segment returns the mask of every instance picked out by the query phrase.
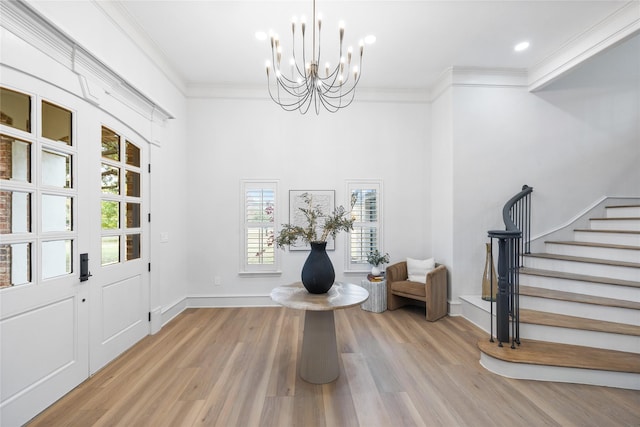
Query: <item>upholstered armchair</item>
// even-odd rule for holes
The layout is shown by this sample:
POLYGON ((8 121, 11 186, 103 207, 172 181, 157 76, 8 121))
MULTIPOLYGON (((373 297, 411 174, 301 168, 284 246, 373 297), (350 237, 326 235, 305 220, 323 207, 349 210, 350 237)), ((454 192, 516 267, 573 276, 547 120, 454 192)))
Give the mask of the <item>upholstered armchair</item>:
POLYGON ((447 315, 447 271, 445 266, 436 264, 434 269, 426 273, 425 283, 408 280, 407 261, 402 261, 388 267, 386 269, 387 303, 389 310, 394 310, 408 304, 416 304, 426 307, 426 319, 429 321, 435 321, 447 315))

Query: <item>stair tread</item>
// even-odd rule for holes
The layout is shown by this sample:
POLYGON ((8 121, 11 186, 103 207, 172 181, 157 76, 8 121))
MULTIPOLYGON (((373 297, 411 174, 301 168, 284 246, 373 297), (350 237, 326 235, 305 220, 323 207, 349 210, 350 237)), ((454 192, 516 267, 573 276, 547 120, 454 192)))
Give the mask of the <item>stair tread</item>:
POLYGON ((640 374, 640 354, 573 345, 532 340, 521 340, 521 345, 512 350, 509 345, 500 346, 485 339, 478 342, 478 347, 482 352, 495 358, 509 362, 586 369, 640 374))
POLYGON ((634 336, 640 336, 640 326, 592 319, 534 310, 524 309, 520 309, 520 322, 524 323, 560 327, 582 330, 611 333, 634 336))
POLYGON ((574 231, 579 232, 583 232, 604 233, 608 233, 627 234, 640 234, 640 231, 628 230, 618 230, 596 229, 574 229, 574 231))
POLYGON ((597 258, 581 257, 568 255, 564 255, 545 253, 530 253, 522 255, 525 257, 540 258, 561 260, 577 262, 581 262, 595 264, 614 266, 625 267, 640 268, 640 263, 633 262, 612 260, 606 259, 597 258))
POLYGON ((526 267, 522 267, 520 270, 520 274, 525 274, 539 276, 581 281, 611 285, 626 286, 640 288, 640 282, 606 277, 586 275, 574 273, 559 272, 550 270, 537 269, 526 267))
POLYGON ((545 298, 566 301, 605 306, 610 307, 624 308, 640 310, 640 302, 616 299, 583 294, 581 294, 544 288, 520 285, 519 289, 521 295, 545 298))
POLYGON ((636 208, 640 207, 640 204, 629 204, 627 205, 609 205, 604 207, 610 209, 615 208, 636 208))
POLYGON ((630 250, 636 250, 640 251, 640 246, 627 245, 613 244, 592 242, 570 241, 545 241, 545 243, 553 244, 557 244, 577 246, 591 247, 602 248, 621 249, 630 250))
POLYGON ((615 221, 616 220, 631 220, 635 221, 640 220, 640 217, 597 217, 595 218, 589 218, 592 220, 615 221))

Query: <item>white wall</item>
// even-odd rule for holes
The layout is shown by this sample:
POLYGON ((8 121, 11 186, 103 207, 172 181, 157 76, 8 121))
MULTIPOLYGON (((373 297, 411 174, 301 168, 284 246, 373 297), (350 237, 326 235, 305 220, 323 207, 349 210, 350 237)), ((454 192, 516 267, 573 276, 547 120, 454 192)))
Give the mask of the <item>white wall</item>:
MULTIPOLYGON (((188 108, 189 124, 188 136, 189 158, 189 254, 189 294, 200 296, 236 296, 247 301, 252 296, 268 296, 274 286, 299 280, 301 267, 308 253, 280 251, 282 275, 278 277, 240 277, 240 179, 279 179, 280 223, 288 222, 288 191, 304 189, 336 190, 336 204, 348 206, 345 194, 347 179, 383 179, 384 217, 384 251, 389 252, 392 262, 411 256, 418 257, 430 255, 430 201, 428 131, 428 104, 356 102, 336 115, 323 112, 319 115, 285 112, 268 100, 190 99, 188 108), (221 277, 221 286, 214 286, 214 276, 221 277)), ((338 280, 344 279, 344 233, 338 237, 335 252, 330 254, 338 280)), ((346 277, 358 281, 364 274, 346 277)))
MULTIPOLYGON (((431 198, 429 207, 431 212, 431 233, 433 237, 431 241, 431 251, 437 263, 443 264, 448 268, 449 282, 451 286, 455 272, 453 238, 454 227, 453 184, 453 111, 452 107, 453 97, 453 88, 449 87, 432 102, 431 109, 431 120, 432 124, 430 138, 432 157, 430 161, 429 168, 431 179, 431 198)), ((449 296, 453 295, 450 287, 449 296)))
POLYGON ((486 231, 490 229, 502 229, 501 212, 503 204, 525 184, 534 187, 532 233, 539 234, 564 223, 602 196, 640 196, 640 58, 637 39, 601 55, 539 93, 528 93, 525 88, 480 87, 453 87, 453 140, 454 256, 453 297, 479 293, 484 263, 484 244, 487 240, 486 231))

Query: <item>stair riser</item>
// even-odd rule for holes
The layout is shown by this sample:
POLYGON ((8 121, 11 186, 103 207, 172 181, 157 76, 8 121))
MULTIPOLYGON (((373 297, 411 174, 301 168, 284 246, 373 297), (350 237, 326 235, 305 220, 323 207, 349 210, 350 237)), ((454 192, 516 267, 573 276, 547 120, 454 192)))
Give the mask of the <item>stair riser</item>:
POLYGON ((528 267, 559 272, 579 274, 625 280, 636 281, 640 282, 640 268, 634 267, 615 266, 589 263, 531 257, 524 257, 524 265, 528 267))
POLYGON ((610 218, 629 217, 640 217, 640 206, 634 206, 632 207, 617 207, 619 208, 610 207, 606 209, 606 217, 610 218))
POLYGON ((640 246, 640 234, 610 233, 582 231, 574 231, 574 237, 576 241, 585 242, 601 243, 610 244, 625 245, 640 246))
POLYGON ((569 368, 553 366, 528 364, 507 362, 490 356, 481 352, 480 364, 488 370, 497 374, 510 378, 529 380, 560 382, 593 385, 607 387, 611 387, 634 390, 640 390, 640 374, 575 368, 569 368))
POLYGON ((640 302, 640 288, 627 286, 620 286, 598 283, 576 280, 558 279, 558 278, 520 274, 520 284, 529 286, 575 293, 604 297, 637 302, 640 302))
POLYGON ((536 340, 576 345, 636 353, 640 353, 640 337, 602 332, 571 329, 550 326, 522 323, 521 321, 520 328, 520 335, 521 339, 536 340))
POLYGON ((639 262, 640 258, 640 250, 596 247, 571 245, 555 243, 546 243, 545 248, 547 253, 554 254, 604 259, 627 262, 639 262))
POLYGON ((600 219, 591 219, 589 223, 590 223, 590 228, 596 230, 617 230, 636 231, 640 231, 640 220, 634 219, 610 219, 606 220, 600 219))
POLYGON ((567 315, 572 316, 640 326, 640 311, 636 310, 617 307, 612 307, 568 301, 557 300, 545 298, 529 296, 521 296, 520 299, 521 308, 567 315))

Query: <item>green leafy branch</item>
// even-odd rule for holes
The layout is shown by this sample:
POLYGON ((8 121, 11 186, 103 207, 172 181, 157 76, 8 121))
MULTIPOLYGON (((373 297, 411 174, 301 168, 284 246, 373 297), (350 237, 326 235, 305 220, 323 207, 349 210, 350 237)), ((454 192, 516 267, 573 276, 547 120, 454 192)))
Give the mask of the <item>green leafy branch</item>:
POLYGON ((307 223, 305 227, 291 224, 283 224, 281 229, 276 239, 277 246, 281 248, 285 246, 292 245, 300 240, 308 244, 312 242, 325 242, 329 236, 335 238, 340 231, 348 232, 352 230, 355 219, 351 212, 357 200, 357 195, 353 194, 351 197, 351 210, 348 211, 342 206, 337 207, 331 214, 327 215, 323 213, 319 205, 314 205, 312 197, 309 193, 303 193, 301 196, 307 207, 299 207, 305 218, 307 223), (318 239, 316 230, 321 219, 324 219, 321 237, 318 239))

